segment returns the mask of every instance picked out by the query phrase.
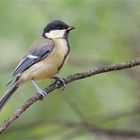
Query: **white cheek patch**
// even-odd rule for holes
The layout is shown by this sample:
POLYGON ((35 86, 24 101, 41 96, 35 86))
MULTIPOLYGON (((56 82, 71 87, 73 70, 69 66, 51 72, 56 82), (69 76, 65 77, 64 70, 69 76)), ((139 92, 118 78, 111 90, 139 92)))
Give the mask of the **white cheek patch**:
POLYGON ((48 38, 53 38, 51 39, 56 38, 60 38, 64 37, 65 33, 66 30, 64 29, 62 30, 53 30, 48 33, 45 33, 45 36, 48 38))
POLYGON ((27 57, 31 59, 35 59, 39 57, 32 55, 28 55, 27 57))

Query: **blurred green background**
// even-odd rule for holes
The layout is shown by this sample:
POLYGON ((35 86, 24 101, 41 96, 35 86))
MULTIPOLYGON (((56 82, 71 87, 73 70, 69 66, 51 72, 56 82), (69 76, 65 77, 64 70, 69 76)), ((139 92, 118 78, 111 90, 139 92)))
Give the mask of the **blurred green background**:
MULTIPOLYGON (((44 27, 49 22, 56 19, 62 20, 71 25, 75 25, 76 29, 70 33, 69 39, 72 45, 71 50, 71 54, 68 63, 66 64, 58 75, 64 77, 71 74, 88 70, 97 66, 113 63, 118 63, 139 57, 140 51, 140 1, 126 0, 119 1, 111 0, 48 0, 28 0, 1 0, 0 3, 0 96, 2 97, 7 88, 4 86, 11 76, 12 72, 22 57, 31 45, 34 40, 40 35, 44 27)), ((71 83, 66 87, 64 91, 56 90, 53 94, 49 94, 43 101, 37 102, 33 105, 16 120, 7 130, 7 131, 0 135, 0 139, 7 140, 23 140, 27 139, 54 140, 65 140, 69 139, 76 140, 84 140, 88 139, 97 140, 104 140, 109 139, 114 140, 114 138, 107 135, 98 135, 95 133, 89 133, 87 129, 81 124, 88 123, 100 128, 115 130, 121 130, 140 131, 140 82, 139 67, 129 69, 102 74, 89 78, 71 83)), ((4 108, 0 114, 0 122, 2 122, 23 103, 36 92, 34 87, 31 82, 28 82, 19 89, 4 108)), ((50 84, 53 80, 46 80, 38 83, 43 88, 50 84)), ((124 138, 117 138, 120 139, 124 140, 124 138)))

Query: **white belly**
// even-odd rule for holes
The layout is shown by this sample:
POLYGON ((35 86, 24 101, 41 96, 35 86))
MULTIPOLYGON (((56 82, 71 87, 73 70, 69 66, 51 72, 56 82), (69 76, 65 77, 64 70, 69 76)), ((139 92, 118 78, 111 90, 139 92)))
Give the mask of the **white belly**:
POLYGON ((68 52, 67 42, 63 39, 56 39, 55 42, 56 45, 57 43, 57 46, 55 46, 52 52, 45 58, 41 61, 33 65, 21 75, 21 80, 23 77, 23 81, 32 80, 32 79, 35 80, 39 80, 46 79, 52 77, 59 72, 58 71, 58 70, 60 66, 64 63, 64 59, 68 52))

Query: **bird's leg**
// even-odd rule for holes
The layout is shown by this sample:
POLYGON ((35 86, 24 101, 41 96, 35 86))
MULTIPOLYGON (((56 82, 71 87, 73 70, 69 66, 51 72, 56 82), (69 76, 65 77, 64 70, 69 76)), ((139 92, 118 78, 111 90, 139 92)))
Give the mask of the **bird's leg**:
POLYGON ((65 89, 66 83, 64 78, 58 77, 57 78, 56 76, 52 78, 55 79, 55 83, 58 84, 58 87, 61 83, 63 87, 62 90, 64 90, 65 89))
POLYGON ((43 95, 41 96, 46 96, 47 94, 47 92, 46 92, 40 88, 39 87, 35 82, 33 79, 32 82, 36 88, 39 94, 43 95))

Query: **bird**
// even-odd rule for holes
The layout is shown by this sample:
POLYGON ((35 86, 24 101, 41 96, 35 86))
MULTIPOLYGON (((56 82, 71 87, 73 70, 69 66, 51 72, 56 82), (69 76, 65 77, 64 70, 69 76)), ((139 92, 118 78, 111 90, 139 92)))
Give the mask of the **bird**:
POLYGON ((70 51, 71 45, 68 39, 69 32, 75 28, 74 26, 70 26, 64 22, 60 20, 54 20, 47 24, 43 30, 42 34, 34 41, 31 47, 24 56, 19 63, 15 69, 12 75, 12 79, 9 81, 7 85, 8 85, 14 80, 11 87, 9 88, 0 101, 0 112, 1 110, 5 104, 20 86, 28 81, 32 81, 32 82, 35 87, 37 91, 42 97, 47 95, 47 91, 43 91, 37 84, 35 81, 39 80, 43 80, 51 78, 53 78, 57 81, 61 82, 65 86, 65 82, 63 78, 55 76, 66 62, 68 58, 70 51))

